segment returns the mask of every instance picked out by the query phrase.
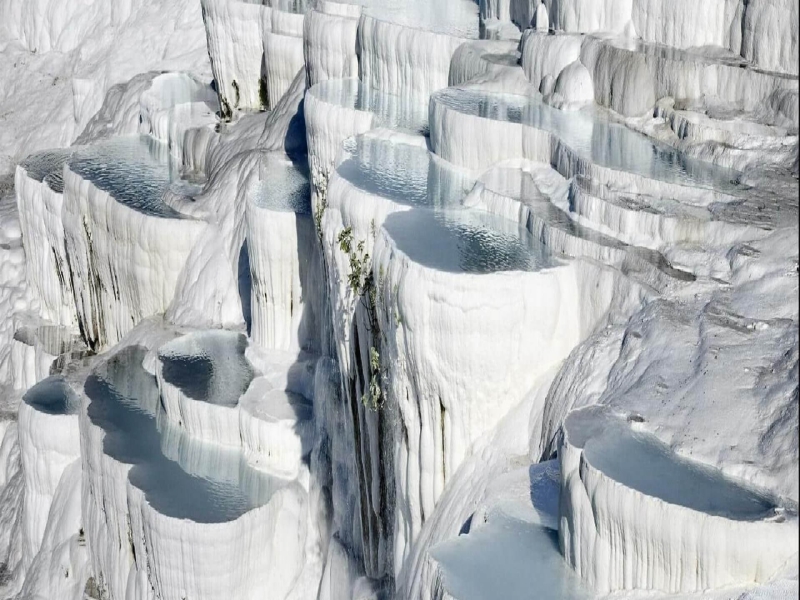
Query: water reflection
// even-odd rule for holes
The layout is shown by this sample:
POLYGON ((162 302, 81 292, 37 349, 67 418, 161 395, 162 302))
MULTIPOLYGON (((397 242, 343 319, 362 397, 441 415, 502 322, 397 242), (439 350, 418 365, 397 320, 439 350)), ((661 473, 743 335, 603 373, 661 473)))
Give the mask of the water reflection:
POLYGON ((80 406, 79 398, 61 376, 51 376, 41 381, 29 389, 23 397, 23 401, 40 412, 52 415, 67 415, 76 414, 80 406))
POLYGON ((351 155, 336 168, 338 174, 363 191, 407 205, 440 207, 459 205, 474 183, 474 179, 448 166, 444 161, 436 159, 426 148, 379 139, 362 136, 348 140, 345 147, 351 155))
POLYGON ((730 191, 737 189, 740 175, 737 171, 695 159, 667 145, 658 143, 618 123, 612 122, 597 108, 589 108, 575 112, 565 112, 544 104, 539 96, 528 98, 520 96, 492 94, 455 89, 447 89, 435 93, 432 100, 460 112, 494 120, 525 124, 554 134, 582 158, 600 166, 665 182, 730 191))
POLYGON ((253 469, 247 464, 239 450, 202 442, 186 435, 185 431, 170 424, 167 419, 158 419, 159 397, 155 379, 141 366, 147 349, 137 346, 131 346, 114 355, 95 369, 86 381, 84 390, 90 401, 88 415, 92 423, 105 431, 103 452, 118 461, 133 465, 129 475, 131 483, 145 493, 147 501, 158 511, 168 516, 206 523, 230 521, 256 507, 266 504, 275 491, 286 484, 282 481, 253 469))
POLYGON ((159 352, 164 380, 180 389, 189 398, 218 405, 232 407, 237 405, 240 397, 247 389, 254 376, 254 370, 245 356, 248 341, 243 334, 219 331, 190 334, 182 337, 164 346, 159 352))
POLYGON ((327 103, 374 114, 377 119, 376 125, 399 130, 406 130, 426 134, 428 130, 428 98, 411 95, 397 96, 370 88, 357 79, 335 79, 321 82, 313 86, 309 93, 327 103))

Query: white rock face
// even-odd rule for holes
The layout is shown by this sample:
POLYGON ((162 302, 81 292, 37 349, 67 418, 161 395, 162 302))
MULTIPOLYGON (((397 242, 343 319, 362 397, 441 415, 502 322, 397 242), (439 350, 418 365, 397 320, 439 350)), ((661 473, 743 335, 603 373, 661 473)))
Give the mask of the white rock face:
MULTIPOLYGON (((387 232, 406 215, 395 215, 387 221, 376 241, 374 276, 379 280, 382 271, 385 281, 378 289, 382 363, 388 370, 387 402, 396 403, 405 436, 396 442, 400 448, 395 477, 397 489, 395 531, 396 564, 400 564, 425 519, 429 517, 451 474, 457 470, 471 444, 497 424, 496 419, 520 401, 541 375, 571 349, 593 326, 595 315, 581 315, 577 301, 582 295, 576 269, 557 265, 528 273, 461 274, 427 268, 409 258, 387 232), (487 340, 500 329, 509 343, 494 347, 487 340), (533 316, 545 313, 555 316, 545 324, 533 316), (450 290, 448 303, 439 303, 445 289, 450 290), (535 310, 527 311, 533 298, 540 303, 535 310), (520 371, 508 371, 515 364, 520 371)), ((604 311, 603 301, 597 291, 595 310, 604 311)))
POLYGON ((321 296, 324 283, 315 227, 311 213, 309 181, 304 168, 278 159, 270 164, 264 178, 256 184, 246 208, 247 243, 251 280, 251 336, 254 342, 266 348, 285 350, 315 350, 319 348, 319 331, 322 307, 321 296))
POLYGON ((0 14, 0 105, 0 333, 0 596, 13 598, 194 599, 209 598, 485 600, 526 596, 570 600, 620 593, 633 600, 700 593, 711 600, 769 596, 797 590, 797 331, 798 9, 788 0, 440 0, 385 0, 126 2, 113 7, 7 0, 0 14))
POLYGON ((304 45, 303 41, 304 23, 304 15, 288 13, 275 9, 262 15, 263 37, 263 79, 265 83, 267 99, 266 108, 274 109, 289 88, 296 75, 304 67, 304 45), (265 21, 269 14, 269 24, 265 21))
MULTIPOLYGON (((749 2, 743 6, 737 6, 737 18, 740 14, 742 20, 741 37, 741 56, 751 61, 756 65, 765 69, 798 75, 798 60, 797 56, 798 40, 798 6, 789 2, 766 2, 760 0, 756 2, 749 2), (769 39, 773 36, 781 40, 781 44, 770 43, 769 39)), ((737 51, 738 32, 734 30, 731 34, 732 50, 737 51)))
POLYGON ((160 597, 179 598, 185 592, 204 597, 224 597, 232 592, 242 597, 261 597, 267 590, 282 598, 287 597, 302 568, 306 530, 305 493, 296 482, 280 481, 243 463, 242 447, 227 450, 192 437, 168 426, 157 432, 155 421, 159 400, 154 378, 139 365, 145 354, 141 346, 131 346, 111 358, 86 380, 85 391, 89 401, 81 417, 82 442, 84 466, 83 507, 95 576, 112 595, 130 594, 143 598, 153 588, 160 597), (145 438, 136 443, 128 438, 125 431, 140 431, 145 438), (257 570, 240 563, 245 552, 249 562, 262 565, 257 570), (214 483, 221 488, 216 496, 203 487, 214 483), (211 548, 229 547, 224 557, 211 548), (193 569, 202 566, 203 576, 190 575, 193 569), (171 487, 161 487, 165 480, 171 480, 171 487), (125 552, 114 550, 120 544, 125 552), (139 402, 138 410, 130 402, 139 402))
MULTIPOLYGON (((144 208, 135 207, 138 197, 137 190, 132 197, 117 199, 112 193, 65 166, 64 171, 64 206, 62 216, 64 220, 65 246, 70 257, 71 278, 77 306, 79 326, 91 347, 100 348, 115 344, 142 318, 165 311, 172 299, 177 281, 189 253, 205 227, 204 222, 183 218, 174 211, 143 193, 144 208)), ((119 173, 111 175, 126 181, 126 166, 122 164, 119 173)), ((127 180, 135 186, 136 163, 130 165, 133 177, 127 180)), ((99 156, 89 156, 87 161, 98 161, 103 154, 102 149, 99 156)), ((112 180, 109 184, 99 182, 100 186, 120 184, 112 180)), ((122 159, 125 153, 115 155, 122 159)))
POLYGON ((240 0, 210 0, 202 4, 212 68, 217 86, 223 116, 230 118, 234 111, 268 109, 274 108, 304 64, 303 36, 304 13, 289 13, 289 7, 276 2, 274 7, 240 0))
POLYGON ((77 411, 79 399, 61 378, 48 378, 30 389, 24 397, 20 407, 18 432, 24 485, 24 502, 22 511, 23 533, 23 567, 29 567, 40 548, 44 538, 50 510, 65 469, 80 456, 80 448, 77 411))
POLYGON ((201 77, 211 79, 200 5, 189 1, 124 2, 113 5, 64 3, 43 0, 32 3, 15 1, 4 3, 0 10, 0 45, 5 49, 1 68, 3 80, 17 81, 20 85, 8 86, 1 92, 6 121, 1 131, 0 172, 13 171, 15 164, 37 150, 66 146, 74 142, 103 103, 104 96, 115 86, 150 71, 192 71, 201 77), (39 97, 36 103, 30 102, 30 97, 39 97))
POLYGON ((358 78, 358 58, 356 50, 356 40, 360 7, 353 4, 328 3, 323 4, 323 8, 333 5, 358 9, 354 18, 348 15, 315 10, 310 11, 306 16, 303 39, 304 47, 304 58, 308 77, 307 84, 308 89, 315 84, 328 79, 339 79, 358 78))
POLYGON ((187 133, 193 129, 201 129, 216 123, 216 112, 220 109, 217 95, 208 85, 184 73, 168 73, 154 77, 149 89, 140 95, 140 118, 139 133, 147 134, 167 145, 173 157, 181 161, 187 162, 184 157, 192 154, 186 142, 187 133))
POLYGON ((593 2, 585 0, 544 0, 550 22, 554 29, 569 32, 577 32, 582 33, 599 31, 610 32, 621 32, 630 19, 633 5, 636 0, 611 0, 600 2, 593 2))
POLYGON ((584 65, 579 61, 572 62, 560 72, 554 86, 553 92, 554 96, 550 101, 551 105, 559 107, 563 110, 576 109, 591 104, 594 100, 594 93, 592 77, 584 65))
POLYGON ((453 54, 464 39, 441 33, 436 33, 403 26, 364 15, 361 19, 358 30, 359 64, 359 78, 368 86, 394 95, 413 94, 425 97, 437 90, 447 86, 450 61, 453 54))
POLYGON ((223 114, 228 115, 237 108, 255 108, 263 106, 264 102, 259 96, 259 86, 263 59, 262 22, 264 18, 269 19, 270 9, 259 4, 224 0, 208 0, 202 4, 209 54, 213 74, 216 82, 223 114))
POLYGON ((480 82, 482 87, 504 92, 526 94, 530 91, 529 82, 525 79, 524 75, 518 67, 519 61, 516 42, 501 40, 482 40, 461 44, 452 57, 449 78, 449 86, 457 86, 471 82, 480 82))
POLYGON ((645 588, 674 592, 698 591, 744 583, 768 581, 796 553, 798 538, 795 515, 785 516, 769 497, 750 490, 719 475, 713 469, 696 467, 684 459, 669 455, 655 438, 636 434, 622 418, 599 409, 586 408, 571 414, 565 422, 563 440, 559 448, 562 488, 560 507, 559 543, 567 562, 598 591, 645 588))
POLYGON ((15 175, 20 223, 23 237, 32 241, 26 245, 28 282, 38 296, 41 316, 57 324, 72 326, 76 325, 75 304, 72 295, 69 270, 66 254, 62 219, 63 195, 62 168, 70 153, 64 151, 36 155, 27 162, 30 172, 23 166, 19 166, 15 175), (41 240, 35 244, 32 240, 41 240))
POLYGON ((564 35, 548 36, 530 29, 524 35, 522 45, 522 58, 521 62, 526 75, 534 88, 539 89, 543 78, 549 76, 556 78, 566 66, 580 59, 581 36, 564 35))

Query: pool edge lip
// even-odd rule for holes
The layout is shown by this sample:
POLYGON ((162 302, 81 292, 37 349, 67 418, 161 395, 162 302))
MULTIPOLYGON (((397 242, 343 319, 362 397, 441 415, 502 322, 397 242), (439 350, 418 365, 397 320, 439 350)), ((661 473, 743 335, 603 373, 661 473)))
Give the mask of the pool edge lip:
POLYGON ((645 498, 653 499, 671 508, 695 513, 704 517, 745 524, 765 524, 770 523, 779 524, 798 521, 797 507, 791 500, 780 497, 767 489, 756 486, 746 480, 731 476, 719 469, 705 463, 681 456, 670 449, 671 455, 679 463, 689 466, 695 465, 705 470, 712 470, 718 472, 720 476, 742 489, 762 498, 771 504, 770 508, 752 518, 738 518, 730 514, 715 514, 666 500, 658 496, 649 494, 616 479, 591 463, 585 452, 585 445, 596 435, 602 434, 607 426, 623 426, 652 438, 656 443, 666 446, 660 439, 640 425, 646 421, 641 414, 615 411, 601 404, 594 404, 571 410, 567 415, 561 429, 564 444, 580 452, 580 466, 587 467, 607 479, 615 485, 628 490, 645 498), (570 438, 569 419, 584 416, 579 413, 595 414, 602 422, 594 424, 589 433, 582 436, 574 442, 570 438))

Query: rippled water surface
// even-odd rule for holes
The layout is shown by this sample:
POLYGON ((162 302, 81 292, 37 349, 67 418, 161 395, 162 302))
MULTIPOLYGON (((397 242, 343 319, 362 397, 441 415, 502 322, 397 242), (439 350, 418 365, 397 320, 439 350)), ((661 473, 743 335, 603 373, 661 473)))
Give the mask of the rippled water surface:
POLYGON ((107 192, 119 202, 147 215, 165 218, 183 218, 183 216, 163 202, 163 195, 173 181, 179 179, 179 170, 170 157, 168 147, 148 136, 132 136, 115 137, 76 151, 68 162, 70 169, 83 178, 90 181, 98 188, 107 192))
POLYGON ((159 353, 163 376, 167 382, 177 387, 189 398, 223 406, 236 406, 241 396, 247 389, 254 376, 254 371, 244 354, 247 347, 247 341, 245 335, 221 331, 190 334, 165 345, 159 353))
POLYGON ((426 148, 367 137, 361 137, 349 141, 350 158, 343 161, 337 168, 338 174, 360 189, 402 204, 418 206, 445 206, 459 204, 475 182, 472 178, 448 166, 445 162, 435 158, 426 148))
POLYGON ((44 181, 50 188, 59 193, 63 193, 63 166, 75 150, 75 148, 66 148, 62 149, 54 149, 36 153, 30 156, 20 163, 30 177, 40 182, 44 181))
POLYGON ((273 160, 269 162, 264 173, 251 192, 252 201, 259 207, 272 210, 305 214, 310 214, 311 210, 310 199, 310 187, 307 169, 299 165, 286 161, 273 160))
POLYGON ((429 268, 450 272, 461 272, 482 274, 503 271, 534 271, 557 264, 546 253, 543 247, 527 230, 516 223, 481 211, 472 210, 454 211, 431 211, 414 210, 390 214, 383 226, 398 248, 412 260, 429 268))

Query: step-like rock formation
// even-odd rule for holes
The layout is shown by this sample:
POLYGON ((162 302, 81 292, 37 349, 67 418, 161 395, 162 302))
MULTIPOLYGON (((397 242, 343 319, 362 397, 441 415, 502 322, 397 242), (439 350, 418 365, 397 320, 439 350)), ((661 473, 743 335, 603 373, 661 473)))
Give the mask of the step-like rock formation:
MULTIPOLYGON (((109 91, 98 113, 94 81, 65 68, 75 92, 72 120, 89 124, 73 146, 34 153, 19 163, 13 176, 16 210, 0 196, 0 591, 7 597, 134 599, 242 598, 321 599, 548 597, 581 600, 604 594, 748 593, 764 583, 797 591, 797 296, 798 8, 787 0, 456 0, 395 2, 384 0, 201 0, 195 20, 205 26, 210 73, 180 72, 185 59, 173 48, 169 73, 156 67, 109 91)), ((0 47, 42 72, 86 53, 97 39, 75 46, 86 26, 113 23, 120 47, 142 45, 115 26, 148 7, 88 8, 84 25, 70 2, 12 0, 0 9, 0 47)))

